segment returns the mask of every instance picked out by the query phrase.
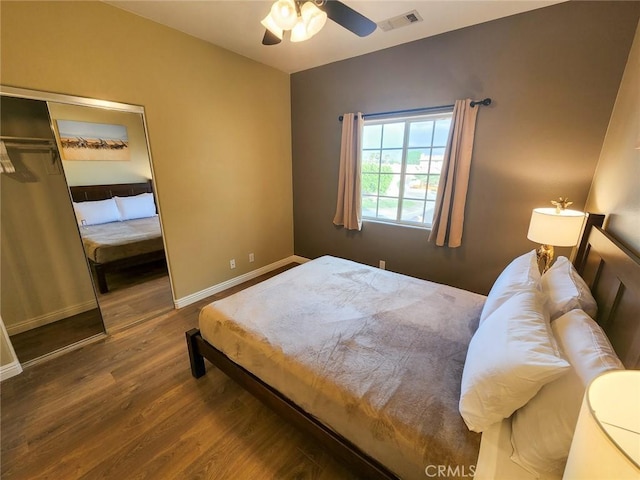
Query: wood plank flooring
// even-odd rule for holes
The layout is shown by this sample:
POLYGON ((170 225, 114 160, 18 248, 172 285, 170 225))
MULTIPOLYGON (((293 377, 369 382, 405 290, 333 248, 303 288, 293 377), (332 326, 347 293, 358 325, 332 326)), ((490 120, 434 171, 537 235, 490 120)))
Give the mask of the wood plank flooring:
POLYGON ((97 297, 100 307, 45 325, 12 336, 11 340, 19 360, 23 363, 33 360, 106 331, 112 333, 134 324, 173 310, 174 306, 167 268, 164 261, 132 267, 108 274, 109 278, 110 291, 104 294, 98 293, 97 297))
POLYGON ((1 447, 0 466, 3 480, 25 479, 297 479, 339 480, 356 478, 327 454, 319 445, 287 424, 220 372, 207 363, 208 373, 198 381, 191 376, 184 332, 196 326, 199 309, 208 303, 265 278, 265 276, 179 310, 168 312, 115 333, 98 342, 29 368, 0 385, 1 447))
POLYGON ((110 291, 106 293, 97 293, 98 300, 102 314, 106 331, 112 333, 121 329, 167 312, 174 308, 170 282, 166 265, 164 261, 131 267, 106 274, 110 291))
POLYGON ((22 364, 72 344, 104 332, 103 324, 98 307, 91 310, 45 325, 11 336, 10 339, 17 356, 22 364))

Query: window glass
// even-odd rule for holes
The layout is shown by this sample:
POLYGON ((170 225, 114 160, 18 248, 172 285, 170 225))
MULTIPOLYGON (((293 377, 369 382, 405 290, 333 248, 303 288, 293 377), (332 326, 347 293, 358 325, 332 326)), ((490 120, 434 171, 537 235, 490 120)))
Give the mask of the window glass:
POLYGON ((416 147, 427 146, 431 145, 432 141, 434 121, 425 121, 423 122, 415 122, 411 123, 410 130, 409 143, 408 147, 416 147))
POLYGON ((369 148, 378 149, 381 147, 382 129, 382 125, 365 125, 363 131, 363 149, 371 149, 369 148))
POLYGON ((445 147, 447 142, 451 123, 451 117, 447 118, 436 121, 435 126, 434 138, 433 142, 433 146, 440 146, 445 147))
POLYGON ((362 168, 362 214, 364 219, 374 219, 379 221, 430 227, 432 220, 446 145, 448 139, 451 122, 451 112, 437 114, 379 120, 365 120, 363 135, 362 168))
POLYGON ((398 202, 398 198, 390 198, 380 197, 378 203, 378 207, 377 218, 390 220, 394 220, 397 218, 398 202))
POLYGON ((402 148, 404 144, 404 138, 405 122, 401 123, 389 123, 383 125, 382 146, 384 148, 402 148))
POLYGON ((406 173, 429 173, 429 168, 431 156, 431 148, 422 148, 420 149, 411 149, 407 150, 406 173))

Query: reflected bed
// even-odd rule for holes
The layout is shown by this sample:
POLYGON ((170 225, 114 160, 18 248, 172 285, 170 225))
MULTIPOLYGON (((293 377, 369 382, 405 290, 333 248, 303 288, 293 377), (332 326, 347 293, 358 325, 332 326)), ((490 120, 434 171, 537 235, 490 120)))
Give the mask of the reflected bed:
MULTIPOLYGON (((106 273, 134 266, 164 260, 165 256, 162 236, 158 215, 148 217, 90 225, 83 225, 79 227, 86 256, 98 282, 98 288, 101 293, 108 292, 106 273)), ((72 198, 75 203, 100 201, 110 199, 114 197, 132 197, 147 193, 152 193, 152 185, 150 181, 142 183, 80 186, 70 187, 72 198)))

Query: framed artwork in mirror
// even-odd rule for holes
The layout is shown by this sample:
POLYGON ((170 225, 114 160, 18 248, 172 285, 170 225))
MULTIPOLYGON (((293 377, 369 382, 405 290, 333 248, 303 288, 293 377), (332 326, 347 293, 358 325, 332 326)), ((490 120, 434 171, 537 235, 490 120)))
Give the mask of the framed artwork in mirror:
POLYGON ((130 160, 129 140, 126 126, 66 120, 56 120, 60 142, 62 158, 67 161, 126 161, 130 160))

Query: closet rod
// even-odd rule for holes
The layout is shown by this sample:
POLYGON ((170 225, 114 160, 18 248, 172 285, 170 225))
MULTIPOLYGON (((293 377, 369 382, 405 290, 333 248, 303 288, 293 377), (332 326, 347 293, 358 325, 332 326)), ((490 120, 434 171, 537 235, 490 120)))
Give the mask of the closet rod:
MULTIPOLYGON (((453 104, 449 105, 445 105, 433 107, 426 107, 411 109, 391 111, 371 113, 369 114, 363 114, 363 118, 368 118, 380 116, 393 115, 424 112, 425 113, 444 110, 453 109, 454 105, 453 104)), ((491 98, 487 98, 477 101, 472 101, 470 105, 473 109, 473 107, 482 105, 487 106, 491 104, 492 100, 491 98)), ((343 115, 338 116, 339 122, 343 121, 343 115)))
POLYGON ((21 143, 45 143, 55 145, 55 143, 53 139, 33 137, 26 137, 4 136, 0 136, 0 140, 6 143, 12 143, 16 142, 21 143))
POLYGON ((6 147, 19 149, 42 150, 47 150, 52 151, 54 155, 57 155, 57 145, 53 139, 29 137, 0 136, 0 141, 3 145, 3 153, 6 153, 6 147))

